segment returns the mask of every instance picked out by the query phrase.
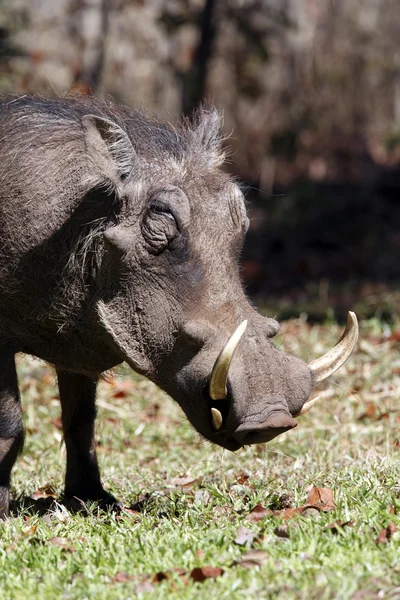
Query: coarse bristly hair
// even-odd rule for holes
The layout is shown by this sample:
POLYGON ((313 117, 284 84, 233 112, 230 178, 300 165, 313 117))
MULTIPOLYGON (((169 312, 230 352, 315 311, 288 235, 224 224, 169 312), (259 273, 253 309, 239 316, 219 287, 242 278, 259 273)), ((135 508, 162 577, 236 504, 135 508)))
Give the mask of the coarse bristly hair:
MULTIPOLYGON (((220 166, 224 159, 222 147, 222 118, 214 108, 204 105, 197 110, 191 119, 187 118, 174 126, 138 110, 110 103, 102 99, 83 96, 52 98, 26 96, 0 96, 0 183, 12 199, 13 210, 6 214, 0 209, 1 220, 10 228, 21 229, 12 222, 22 217, 30 226, 15 243, 15 254, 28 254, 41 238, 59 235, 59 252, 64 254, 64 277, 58 278, 65 291, 66 306, 60 308, 60 323, 65 323, 71 316, 67 298, 83 297, 87 278, 95 275, 101 261, 102 233, 115 218, 118 198, 118 188, 110 179, 88 167, 87 149, 84 142, 84 121, 89 117, 106 120, 112 125, 100 135, 108 135, 108 148, 119 167, 118 177, 122 180, 135 175, 134 153, 140 166, 139 178, 153 177, 155 172, 162 177, 169 170, 179 170, 182 176, 201 178, 220 166), (68 244, 63 238, 63 232, 58 231, 60 224, 70 222, 76 220, 77 227, 68 229, 64 235, 69 237, 68 244), (91 193, 94 188, 104 201, 92 200, 91 193), (21 192, 20 181, 25 188, 21 192)), ((52 260, 43 254, 43 261, 52 260)))

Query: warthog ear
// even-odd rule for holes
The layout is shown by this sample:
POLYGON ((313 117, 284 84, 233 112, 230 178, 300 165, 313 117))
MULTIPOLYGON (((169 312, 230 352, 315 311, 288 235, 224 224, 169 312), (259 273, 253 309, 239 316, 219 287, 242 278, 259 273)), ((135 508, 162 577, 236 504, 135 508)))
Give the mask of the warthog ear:
POLYGON ((104 179, 108 180, 119 190, 122 184, 131 178, 138 166, 139 160, 136 152, 126 132, 118 125, 113 121, 93 115, 87 115, 82 118, 82 124, 85 135, 86 148, 92 162, 99 170, 99 174, 104 184, 104 179))
POLYGON ((194 115, 193 119, 192 134, 196 142, 200 142, 202 148, 206 151, 209 164, 217 166, 223 163, 225 157, 222 149, 223 133, 222 135, 223 121, 221 114, 213 107, 202 107, 194 115))

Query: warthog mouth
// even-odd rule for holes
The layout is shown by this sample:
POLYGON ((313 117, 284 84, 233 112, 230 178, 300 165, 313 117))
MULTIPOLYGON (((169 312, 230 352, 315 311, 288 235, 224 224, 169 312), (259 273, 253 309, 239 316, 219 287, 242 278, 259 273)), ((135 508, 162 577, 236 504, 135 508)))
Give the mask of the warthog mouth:
MULTIPOLYGON (((237 445, 237 449, 244 444, 238 442, 236 438, 227 437, 224 428, 224 424, 229 408, 228 379, 230 366, 236 350, 247 327, 247 320, 244 320, 236 329, 224 346, 218 356, 213 367, 210 378, 208 393, 211 400, 211 421, 214 431, 219 433, 228 444, 237 445)), ((345 330, 336 345, 321 357, 309 362, 308 366, 312 373, 314 383, 324 380, 341 367, 350 356, 353 351, 358 339, 358 323, 356 315, 350 310, 345 330)), ((296 426, 292 418, 288 415, 272 421, 264 423, 244 436, 240 425, 236 431, 237 437, 246 443, 255 443, 262 437, 256 433, 256 429, 271 430, 268 434, 264 434, 264 441, 268 441, 283 432, 296 426)), ((310 400, 306 401, 301 410, 291 417, 297 417, 303 415, 322 399, 318 396, 310 400)))

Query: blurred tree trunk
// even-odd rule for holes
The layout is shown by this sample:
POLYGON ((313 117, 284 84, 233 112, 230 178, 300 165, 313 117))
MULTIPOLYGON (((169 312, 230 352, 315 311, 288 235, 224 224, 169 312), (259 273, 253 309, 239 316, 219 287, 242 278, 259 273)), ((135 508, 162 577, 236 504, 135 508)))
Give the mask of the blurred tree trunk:
POLYGON ((70 9, 74 14, 73 24, 71 28, 71 34, 75 41, 76 47, 79 47, 80 60, 74 74, 74 82, 73 87, 87 93, 100 88, 105 58, 105 50, 109 21, 109 16, 111 0, 97 0, 89 4, 82 0, 74 0, 70 9))
POLYGON ((216 35, 215 17, 217 0, 206 0, 204 8, 200 20, 200 37, 198 45, 195 52, 193 62, 190 70, 185 74, 183 79, 182 102, 182 110, 184 114, 191 114, 199 105, 206 95, 206 88, 209 63, 212 56, 214 43, 216 35))

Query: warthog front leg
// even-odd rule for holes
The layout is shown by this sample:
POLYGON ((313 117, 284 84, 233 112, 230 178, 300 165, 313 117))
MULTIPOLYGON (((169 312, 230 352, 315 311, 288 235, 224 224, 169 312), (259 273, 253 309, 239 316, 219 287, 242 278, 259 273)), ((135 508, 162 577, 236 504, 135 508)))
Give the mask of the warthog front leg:
POLYGON ((21 416, 21 409, 15 365, 14 354, 8 350, 0 350, 0 519, 9 515, 9 488, 11 471, 20 450, 22 449, 24 436, 23 427, 21 416))
POLYGON ((97 382, 85 376, 59 370, 57 371, 62 411, 62 422, 67 454, 67 463, 65 483, 65 498, 77 497, 82 500, 97 500, 104 505, 115 505, 117 502, 113 496, 105 491, 101 483, 95 448, 94 433, 94 423, 96 415, 95 399, 97 382))

